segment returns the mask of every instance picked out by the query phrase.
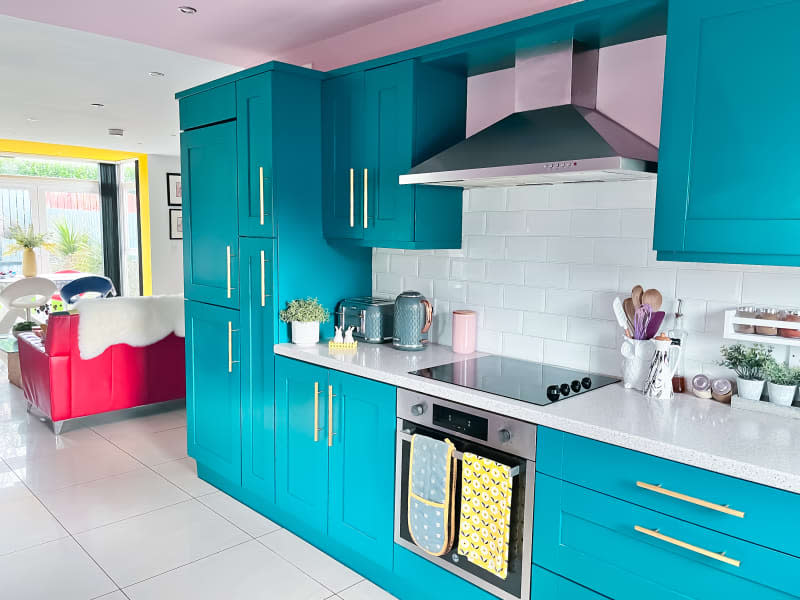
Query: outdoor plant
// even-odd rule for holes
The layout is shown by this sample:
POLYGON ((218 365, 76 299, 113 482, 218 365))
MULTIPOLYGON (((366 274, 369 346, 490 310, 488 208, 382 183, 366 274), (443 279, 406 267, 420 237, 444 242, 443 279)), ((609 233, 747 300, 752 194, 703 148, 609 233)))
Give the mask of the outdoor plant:
POLYGON ((18 224, 7 227, 3 236, 13 242, 6 250, 6 254, 13 254, 24 249, 32 249, 40 247, 47 249, 52 249, 53 245, 49 233, 35 233, 32 224, 26 228, 18 224))
POLYGON ((742 344, 733 344, 735 345, 721 347, 721 353, 722 359, 718 364, 731 369, 742 379, 747 380, 762 380, 766 369, 770 361, 775 361, 772 357, 772 348, 759 344, 755 344, 751 346, 746 346, 742 344))
POLYGON ((284 322, 316 322, 325 323, 329 321, 330 317, 329 311, 320 304, 317 298, 309 298, 305 299, 299 299, 293 300, 287 303, 287 308, 280 311, 280 319, 284 322))

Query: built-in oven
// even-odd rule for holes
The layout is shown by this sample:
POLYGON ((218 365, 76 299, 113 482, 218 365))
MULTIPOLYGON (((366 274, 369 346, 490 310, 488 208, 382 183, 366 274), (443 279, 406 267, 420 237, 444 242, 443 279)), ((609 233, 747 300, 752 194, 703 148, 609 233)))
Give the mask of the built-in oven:
MULTIPOLYGON (((397 395, 396 474, 395 499, 395 539, 396 543, 466 580, 505 600, 530 599, 533 507, 535 471, 536 425, 418 393, 400 389, 397 395), (448 439, 455 445, 455 455, 459 460, 466 451, 508 466, 513 477, 507 577, 503 579, 473 563, 458 553, 458 538, 446 554, 439 556, 430 555, 414 543, 408 527, 408 492, 411 439, 416 433, 440 440, 448 439)), ((456 531, 459 527, 461 475, 461 461, 457 460, 455 503, 456 531)))

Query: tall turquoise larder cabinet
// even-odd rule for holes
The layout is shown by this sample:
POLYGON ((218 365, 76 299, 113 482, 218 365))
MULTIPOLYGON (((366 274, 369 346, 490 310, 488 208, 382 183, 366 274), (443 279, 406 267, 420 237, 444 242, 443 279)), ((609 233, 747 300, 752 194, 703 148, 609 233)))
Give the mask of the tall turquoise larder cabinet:
MULTIPOLYGON (((333 247, 324 239, 321 194, 321 73, 279 63, 270 63, 179 93, 183 193, 185 298, 186 302, 187 418, 189 454, 196 459, 200 476, 264 508, 275 504, 275 426, 274 343, 289 341, 289 328, 278 320, 278 312, 290 299, 313 296, 331 310, 342 297, 368 294, 371 287, 371 255, 369 249, 333 247)), ((330 323, 322 334, 333 332, 330 323)))
POLYGON ((800 0, 670 0, 667 45, 654 241, 659 260, 675 260, 732 263, 800 265, 800 181, 796 175, 797 140, 800 135, 800 113, 797 106, 800 86, 795 67, 800 63, 800 47, 797 43, 797 25, 800 21, 800 0))

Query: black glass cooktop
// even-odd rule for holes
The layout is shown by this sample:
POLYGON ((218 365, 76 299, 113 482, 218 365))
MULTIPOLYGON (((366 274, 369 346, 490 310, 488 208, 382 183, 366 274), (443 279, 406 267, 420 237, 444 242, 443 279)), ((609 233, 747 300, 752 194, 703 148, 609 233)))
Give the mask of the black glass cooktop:
POLYGON ((596 374, 540 363, 498 356, 486 356, 446 364, 411 372, 411 374, 486 392, 538 405, 548 405, 556 401, 575 396, 620 381, 619 378, 596 374))

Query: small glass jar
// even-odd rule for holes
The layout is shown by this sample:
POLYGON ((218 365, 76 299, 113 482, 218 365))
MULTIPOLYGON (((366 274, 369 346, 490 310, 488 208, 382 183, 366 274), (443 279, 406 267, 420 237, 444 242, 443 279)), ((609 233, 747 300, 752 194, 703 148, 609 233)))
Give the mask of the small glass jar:
MULTIPOLYGON (((739 306, 735 314, 736 317, 749 318, 751 319, 756 318, 756 309, 752 306, 739 306)), ((753 325, 743 324, 734 324, 734 333, 751 334, 755 333, 755 328, 753 325)))
MULTIPOLYGON (((782 320, 794 323, 800 323, 800 310, 793 309, 793 310, 786 310, 782 320)), ((800 338, 800 330, 779 328, 779 335, 788 338, 800 338)))
MULTIPOLYGON (((777 309, 765 307, 763 308, 757 309, 756 319, 773 320, 780 320, 780 315, 777 309)), ((770 336, 778 336, 778 328, 774 326, 769 326, 755 325, 755 333, 759 335, 770 336)))

